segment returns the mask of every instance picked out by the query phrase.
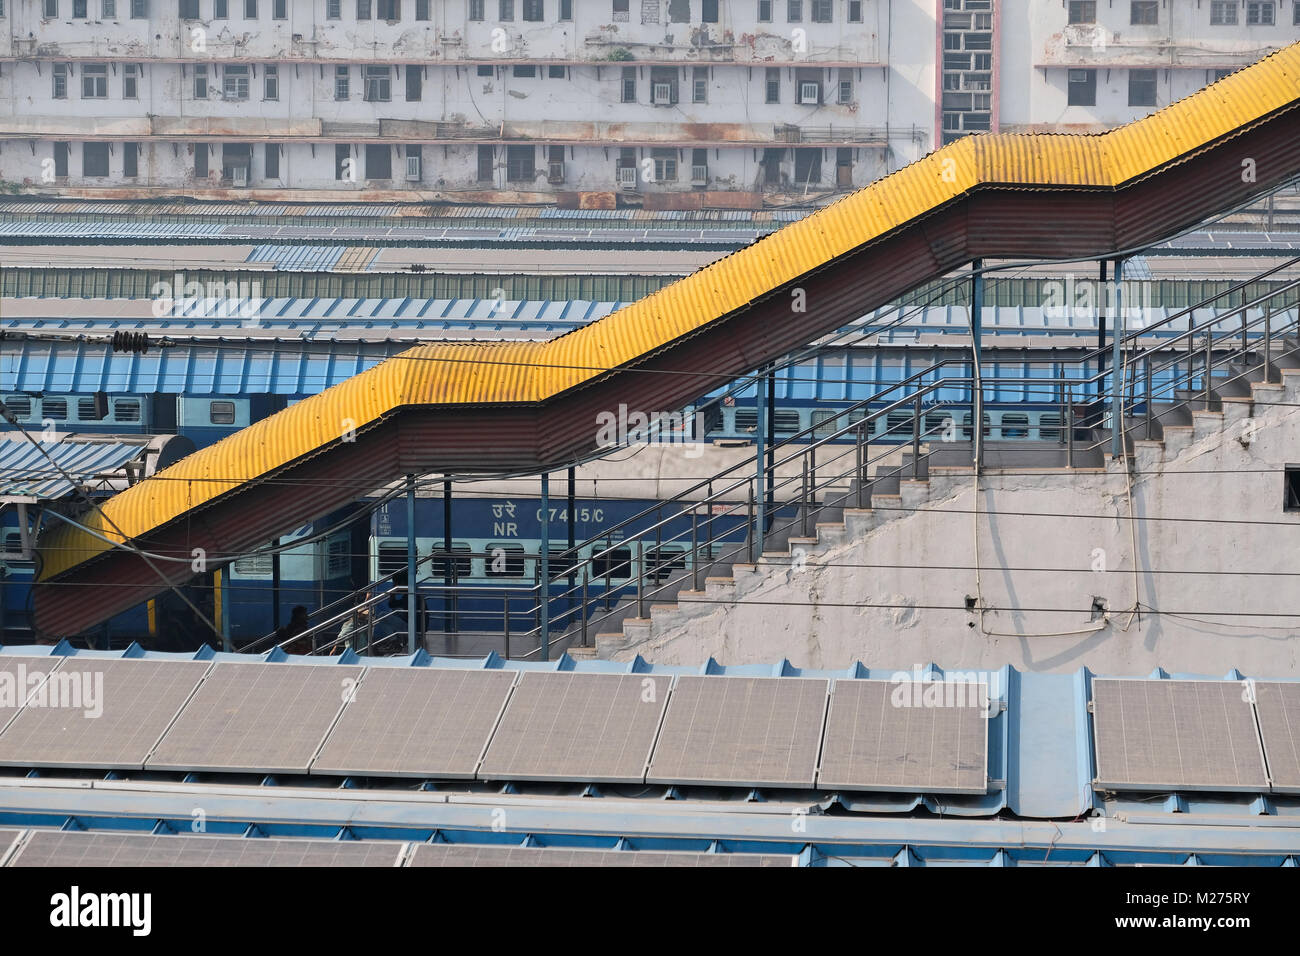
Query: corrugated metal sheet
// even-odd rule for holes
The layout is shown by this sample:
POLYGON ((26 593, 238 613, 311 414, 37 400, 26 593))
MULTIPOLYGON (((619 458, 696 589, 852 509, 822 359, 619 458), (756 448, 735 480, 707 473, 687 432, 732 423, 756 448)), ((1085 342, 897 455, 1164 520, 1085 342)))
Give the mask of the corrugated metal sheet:
POLYGON ((45 499, 63 498, 74 491, 74 485, 58 472, 60 468, 80 485, 96 485, 107 479, 123 480, 122 466, 140 456, 143 450, 143 444, 108 440, 91 440, 70 438, 52 441, 38 440, 35 444, 23 437, 0 436, 0 496, 27 496, 45 499))
MULTIPOLYGON (((1300 104, 1300 43, 1273 54, 1235 77, 1119 131, 1093 137, 1004 135, 963 139, 860 191, 601 320, 550 342, 420 346, 198 453, 169 470, 165 481, 146 481, 111 500, 106 508, 128 535, 140 536, 209 501, 337 441, 349 422, 360 431, 407 406, 535 403, 634 362, 649 363, 653 356, 721 318, 737 312, 900 227, 930 216, 982 184, 1050 187, 1058 176, 1068 185, 1111 190, 1147 170, 1149 175, 1198 146, 1208 147, 1227 132, 1253 126, 1282 107, 1300 104)), ((906 239, 895 245, 908 264, 896 264, 897 280, 915 284, 938 272, 940 261, 961 260, 958 246, 939 252, 919 235, 900 233, 906 239)), ((102 543, 59 530, 52 535, 41 579, 46 580, 105 550, 102 543)), ((1217 211, 1219 198, 1185 191, 1174 204, 1161 197, 1180 217, 1217 211)), ((1092 208, 1056 189, 1049 212, 1039 205, 1037 219, 1057 225, 1064 210, 1080 215, 1092 208)), ((769 330, 750 356, 784 354, 799 325, 769 330)), ((1043 252, 1035 239, 1010 226, 996 229, 1008 251, 1043 252)), ((1092 244, 1107 233, 1100 220, 1081 232, 1092 244)), ((846 305, 835 301, 822 315, 837 315, 846 305)), ((1080 244, 1062 234, 1060 249, 1080 244)), ((1292 147, 1292 173, 1300 158, 1292 147)), ((656 386, 666 398, 672 388, 656 386)))

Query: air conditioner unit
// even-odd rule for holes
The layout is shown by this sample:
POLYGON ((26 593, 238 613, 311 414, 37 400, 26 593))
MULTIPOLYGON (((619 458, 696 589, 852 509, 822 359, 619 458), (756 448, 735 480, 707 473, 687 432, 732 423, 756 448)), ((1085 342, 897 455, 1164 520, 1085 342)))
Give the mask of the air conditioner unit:
POLYGON ((706 165, 693 165, 691 168, 691 177, 692 185, 699 186, 706 185, 708 180, 708 170, 706 165))
POLYGON ((652 100, 653 104, 660 105, 667 105, 671 103, 671 83, 655 83, 653 87, 652 100))
POLYGON ((248 175, 249 171, 247 167, 234 167, 232 170, 232 182, 234 187, 239 188, 247 187, 248 183, 248 175))
POLYGON ((419 181, 421 178, 421 157, 417 156, 406 156, 406 180, 411 181, 419 181))
POLYGON ((624 189, 635 189, 637 184, 637 169, 634 167, 622 167, 618 169, 618 185, 624 189))
POLYGON ((803 82, 800 87, 800 104, 817 104, 820 100, 820 87, 818 83, 812 82, 803 82))
POLYGON ((549 162, 548 181, 553 184, 559 184, 565 182, 565 166, 564 162, 549 162))

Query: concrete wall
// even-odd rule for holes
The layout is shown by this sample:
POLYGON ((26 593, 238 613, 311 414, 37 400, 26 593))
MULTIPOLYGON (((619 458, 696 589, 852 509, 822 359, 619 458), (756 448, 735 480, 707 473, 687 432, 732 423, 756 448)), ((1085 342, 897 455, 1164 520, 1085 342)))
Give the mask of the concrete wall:
POLYGON ((932 476, 930 483, 904 483, 901 499, 877 499, 874 513, 849 513, 847 525, 823 527, 820 544, 806 547, 806 564, 786 558, 736 570, 734 584, 714 582, 698 604, 656 609, 651 623, 626 625, 627 644, 607 641, 601 654, 624 660, 638 653, 655 662, 696 664, 710 654, 728 664, 767 662, 787 656, 797 666, 839 668, 855 660, 936 662, 947 668, 992 668, 1007 664, 1028 670, 1071 671, 1085 665, 1101 673, 1141 674, 1161 666, 1173 671, 1222 674, 1235 666, 1248 673, 1284 676, 1300 672, 1300 593, 1296 582, 1300 513, 1283 511, 1283 467, 1300 460, 1300 377, 1291 373, 1286 391, 1274 385, 1267 405, 1235 404, 1223 415, 1198 412, 1194 428, 1170 429, 1165 443, 1138 443, 1130 516, 1125 470, 985 475, 978 484, 971 475, 932 476), (1098 598, 1108 611, 1099 623, 1090 608, 1098 598), (983 614, 965 611, 967 597, 978 598, 983 614))

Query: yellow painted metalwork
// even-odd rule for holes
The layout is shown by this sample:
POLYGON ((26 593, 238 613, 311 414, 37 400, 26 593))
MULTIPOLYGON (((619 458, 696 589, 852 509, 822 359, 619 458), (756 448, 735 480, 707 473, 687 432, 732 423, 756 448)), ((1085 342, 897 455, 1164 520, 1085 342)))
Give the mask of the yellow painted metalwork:
MULTIPOLYGON (((959 197, 981 184, 1060 185, 1113 189, 1149 174, 1300 99, 1300 44, 1293 44, 1185 99, 1126 126, 1099 135, 1003 134, 966 137, 857 192, 584 328, 546 343, 429 344, 408 350, 355 377, 249 427, 114 496, 97 512, 81 520, 113 540, 143 535, 201 505, 371 425, 403 406, 538 402, 628 363, 743 307, 759 297, 959 197)), ((41 543, 43 581, 105 552, 108 544, 64 524, 47 532, 41 543)))

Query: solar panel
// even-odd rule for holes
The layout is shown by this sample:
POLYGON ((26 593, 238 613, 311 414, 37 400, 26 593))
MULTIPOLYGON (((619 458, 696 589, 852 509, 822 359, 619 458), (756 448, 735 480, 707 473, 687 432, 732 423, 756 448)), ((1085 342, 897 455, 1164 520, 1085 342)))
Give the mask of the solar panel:
POLYGON ((17 715, 28 696, 65 658, 10 655, 0 656, 0 730, 4 729, 17 715))
POLYGON ((334 665, 305 665, 261 663, 216 663, 146 763, 147 770, 278 772, 305 773, 348 697, 354 690, 363 668, 334 665))
POLYGON ((648 760, 669 694, 671 677, 640 674, 614 674, 526 671, 513 693, 480 767, 479 778, 490 780, 527 779, 642 783, 648 760))
POLYGON ((111 769, 140 769, 152 749, 210 666, 207 662, 118 659, 88 659, 68 658, 49 680, 44 706, 36 706, 41 698, 38 694, 0 735, 0 765, 40 767, 101 767, 111 769))
POLYGON ((402 843, 381 841, 337 841, 294 839, 275 839, 73 831, 39 830, 32 833, 9 865, 17 867, 134 867, 157 866, 214 867, 267 867, 396 866, 402 843))
POLYGON ((1280 682, 1259 682, 1254 684, 1258 721, 1267 762, 1269 778, 1275 791, 1300 792, 1300 683, 1280 682))
POLYGON ((782 787, 812 787, 826 710, 828 681, 820 679, 682 676, 677 679, 647 776, 647 782, 782 787))
POLYGON ((833 683, 817 782, 819 787, 872 790, 946 793, 984 793, 987 789, 987 685, 952 681, 921 682, 842 679, 833 683))
POLYGON ((371 667, 367 671, 311 768, 312 773, 419 776, 472 779, 517 676, 515 671, 430 668, 423 667, 405 668, 371 667))
POLYGON ((1238 681, 1209 681, 1093 679, 1092 685, 1094 734, 1098 789, 1128 790, 1179 789, 1258 790, 1268 787, 1261 748, 1249 695, 1238 681))
POLYGON ((422 867, 582 867, 639 866, 662 867, 682 866, 693 867, 746 867, 791 866, 797 858, 789 855, 767 854, 592 850, 511 846, 492 846, 457 844, 418 844, 407 865, 422 867))
POLYGON ((9 852, 22 831, 15 829, 0 829, 0 866, 4 865, 9 852))

